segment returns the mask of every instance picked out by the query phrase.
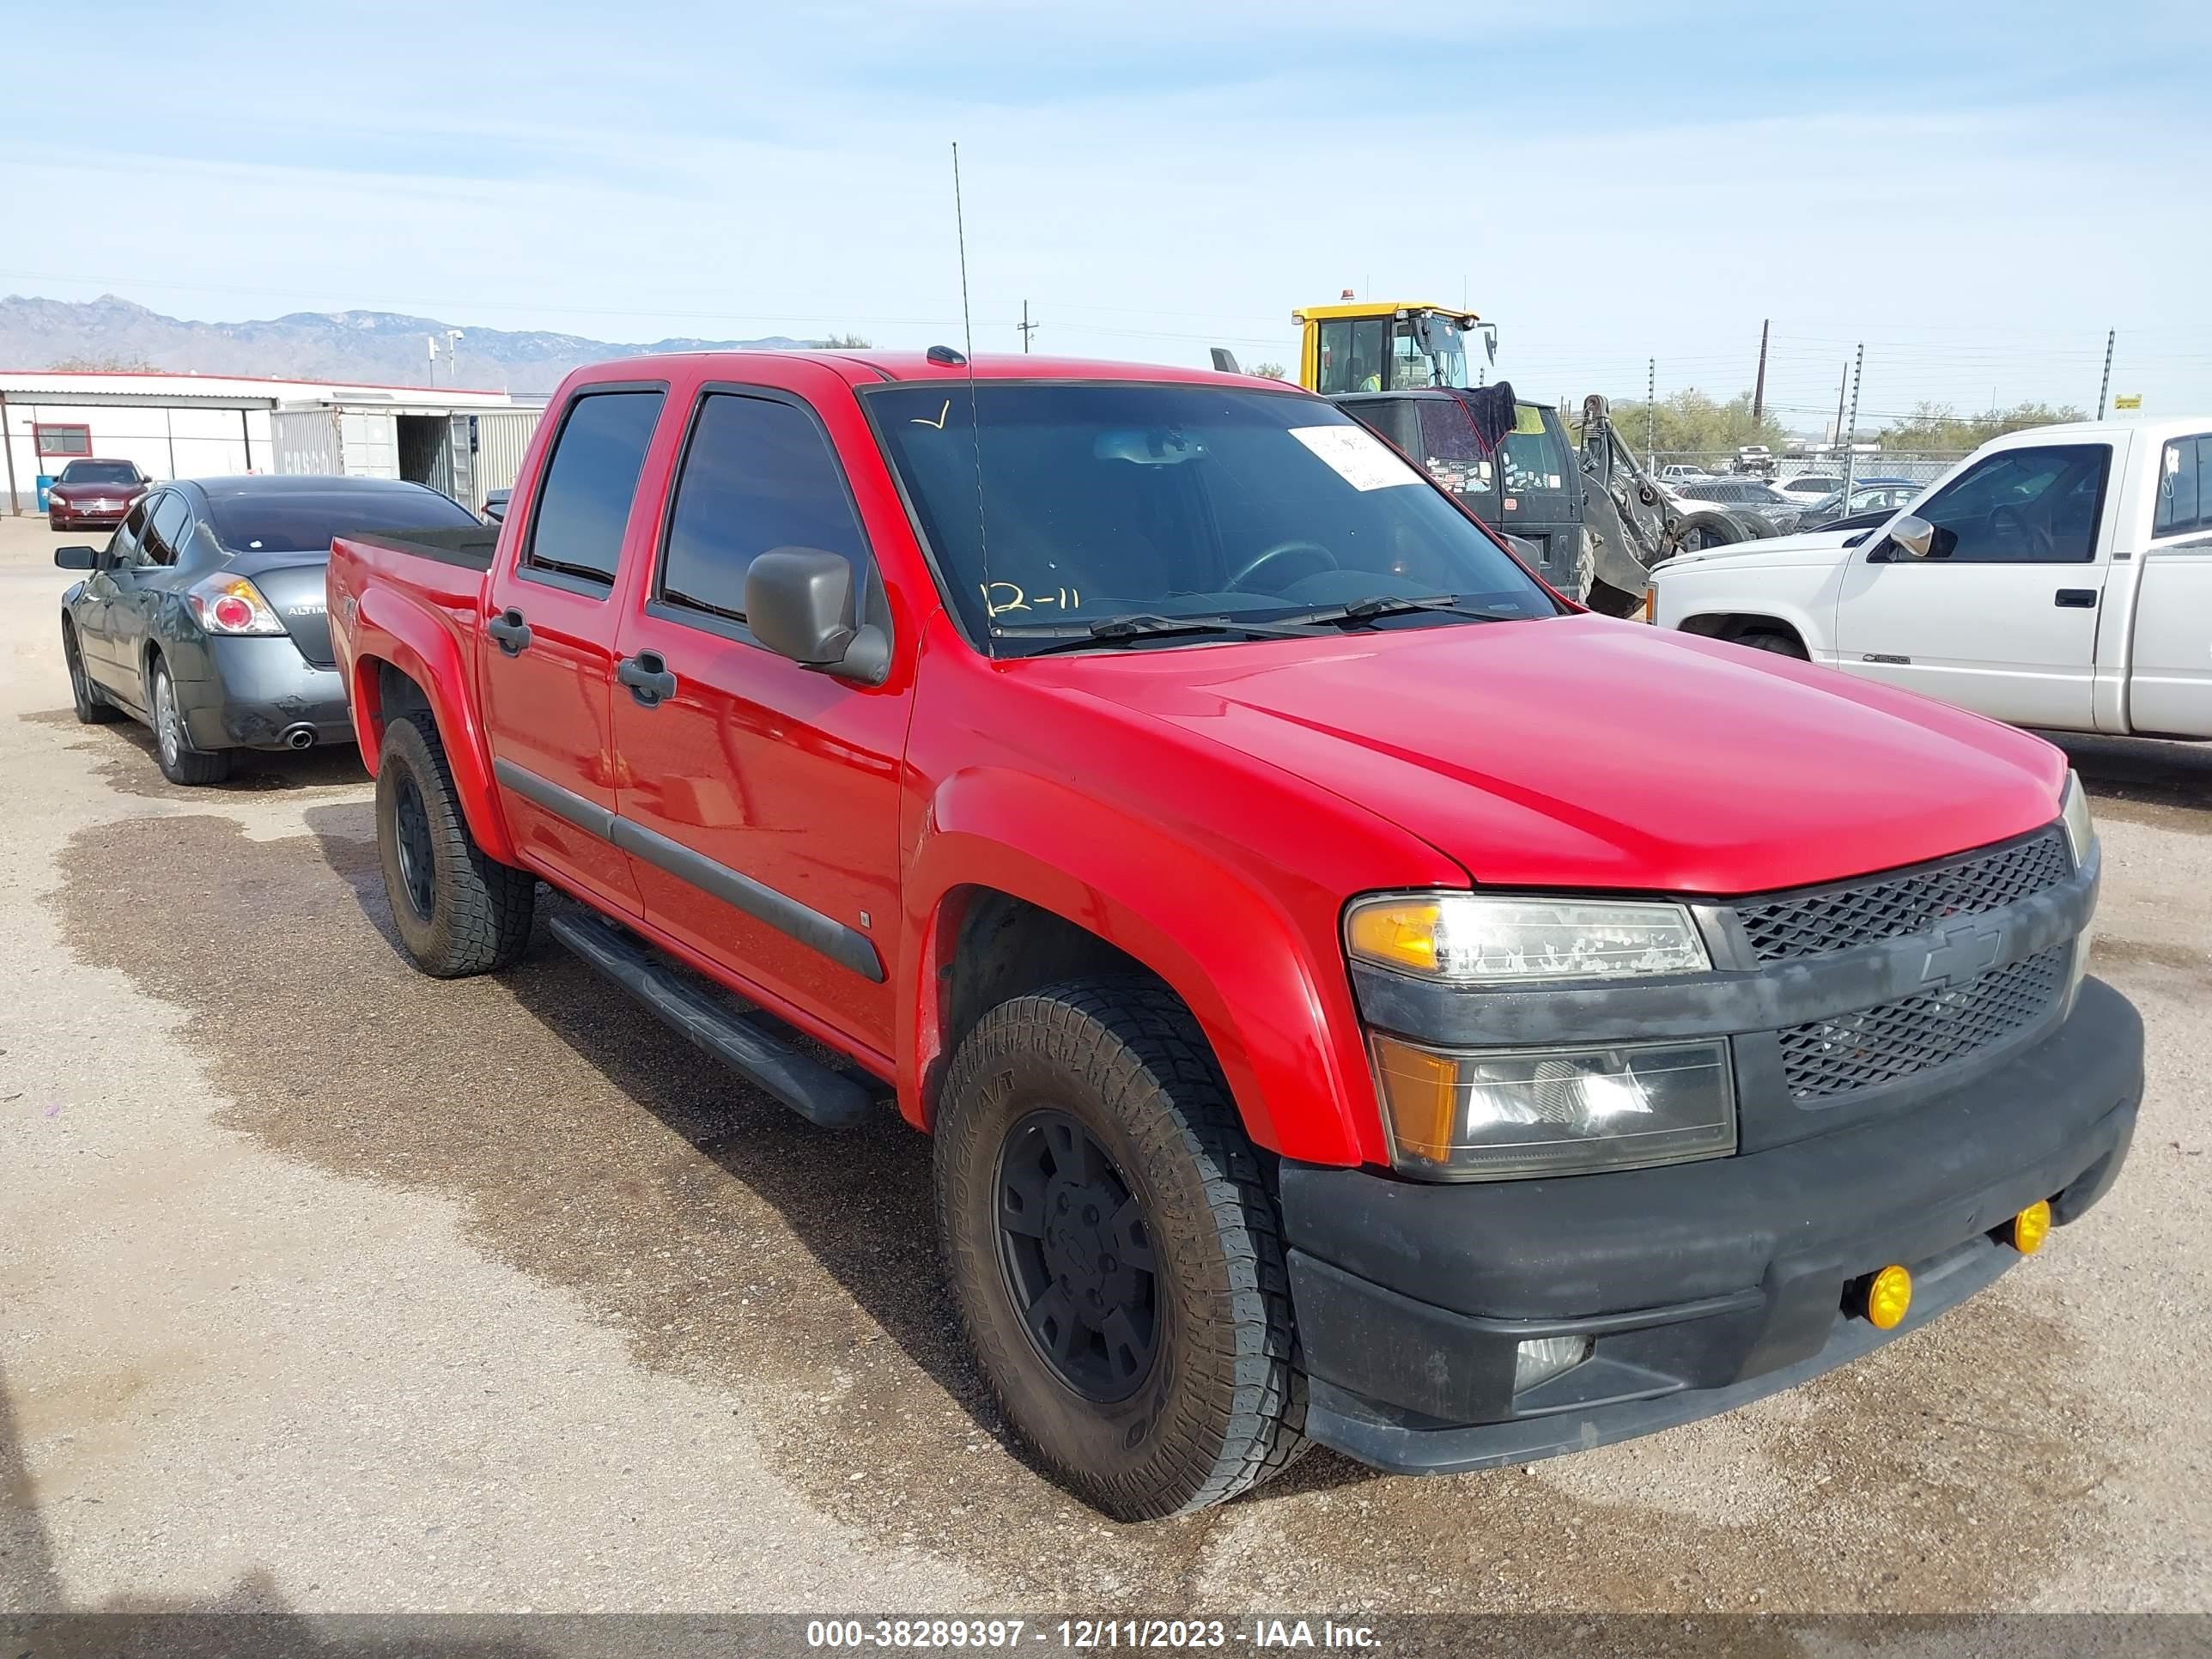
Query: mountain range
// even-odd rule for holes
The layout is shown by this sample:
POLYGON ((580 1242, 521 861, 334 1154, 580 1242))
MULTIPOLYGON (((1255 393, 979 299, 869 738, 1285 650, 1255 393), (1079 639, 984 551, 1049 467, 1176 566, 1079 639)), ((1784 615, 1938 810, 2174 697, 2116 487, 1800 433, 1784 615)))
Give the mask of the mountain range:
MULTIPOLYGON (((0 368, 113 368, 419 386, 431 382, 430 337, 440 340, 437 384, 447 383, 447 321, 383 312, 296 313, 264 320, 214 324, 173 318, 112 295, 83 303, 11 295, 0 300, 0 368)), ((789 348, 810 343, 781 336, 742 340, 665 339, 647 343, 612 343, 541 331, 511 331, 471 325, 465 327, 458 348, 461 386, 524 393, 549 393, 568 371, 581 363, 665 351, 789 348)))

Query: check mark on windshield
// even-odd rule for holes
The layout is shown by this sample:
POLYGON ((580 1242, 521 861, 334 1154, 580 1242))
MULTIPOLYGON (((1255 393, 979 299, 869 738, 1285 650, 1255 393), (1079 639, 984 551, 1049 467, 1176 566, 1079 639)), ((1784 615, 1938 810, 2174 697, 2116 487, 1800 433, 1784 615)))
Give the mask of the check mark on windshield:
POLYGON ((948 398, 941 407, 939 416, 933 421, 920 417, 910 417, 910 423, 923 425, 939 430, 944 428, 950 408, 950 401, 948 398))

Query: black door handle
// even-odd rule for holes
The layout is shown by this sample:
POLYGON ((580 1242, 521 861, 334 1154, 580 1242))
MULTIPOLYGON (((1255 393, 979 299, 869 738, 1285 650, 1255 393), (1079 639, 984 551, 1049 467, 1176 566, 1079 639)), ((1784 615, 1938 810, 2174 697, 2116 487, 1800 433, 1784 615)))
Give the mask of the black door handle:
POLYGON ((519 610, 510 607, 487 622, 486 632, 498 645, 502 652, 510 657, 517 655, 531 643, 532 632, 519 610))
POLYGON ((2062 588, 2057 590, 2055 598, 2055 605, 2061 608, 2095 609, 2098 602, 2097 590, 2087 588, 2062 588))
POLYGON ((647 651, 618 661, 616 678, 630 689, 633 697, 642 707, 652 708, 676 694, 678 684, 677 677, 666 669, 663 659, 658 653, 647 651))

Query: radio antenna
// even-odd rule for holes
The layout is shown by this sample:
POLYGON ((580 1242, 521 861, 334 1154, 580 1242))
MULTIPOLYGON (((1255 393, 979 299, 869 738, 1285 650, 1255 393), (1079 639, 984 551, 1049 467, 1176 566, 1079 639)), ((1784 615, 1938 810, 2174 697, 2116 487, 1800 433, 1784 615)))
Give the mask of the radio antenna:
POLYGON ((980 416, 978 408, 964 234, 964 220, 957 141, 951 142, 951 152, 963 313, 964 359, 969 386, 978 517, 978 551, 986 631, 995 636, 998 631, 993 622, 992 584, 988 574, 988 538, 984 477, 981 456, 980 416))

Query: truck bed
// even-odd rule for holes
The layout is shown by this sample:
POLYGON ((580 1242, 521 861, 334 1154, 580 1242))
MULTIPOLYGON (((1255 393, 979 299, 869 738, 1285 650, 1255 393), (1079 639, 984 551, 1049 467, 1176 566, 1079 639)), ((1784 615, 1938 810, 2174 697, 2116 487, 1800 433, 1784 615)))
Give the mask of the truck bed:
POLYGON ((495 526, 473 526, 464 528, 384 532, 365 532, 341 538, 357 546, 367 546, 421 556, 481 574, 489 568, 496 548, 499 532, 495 526))

